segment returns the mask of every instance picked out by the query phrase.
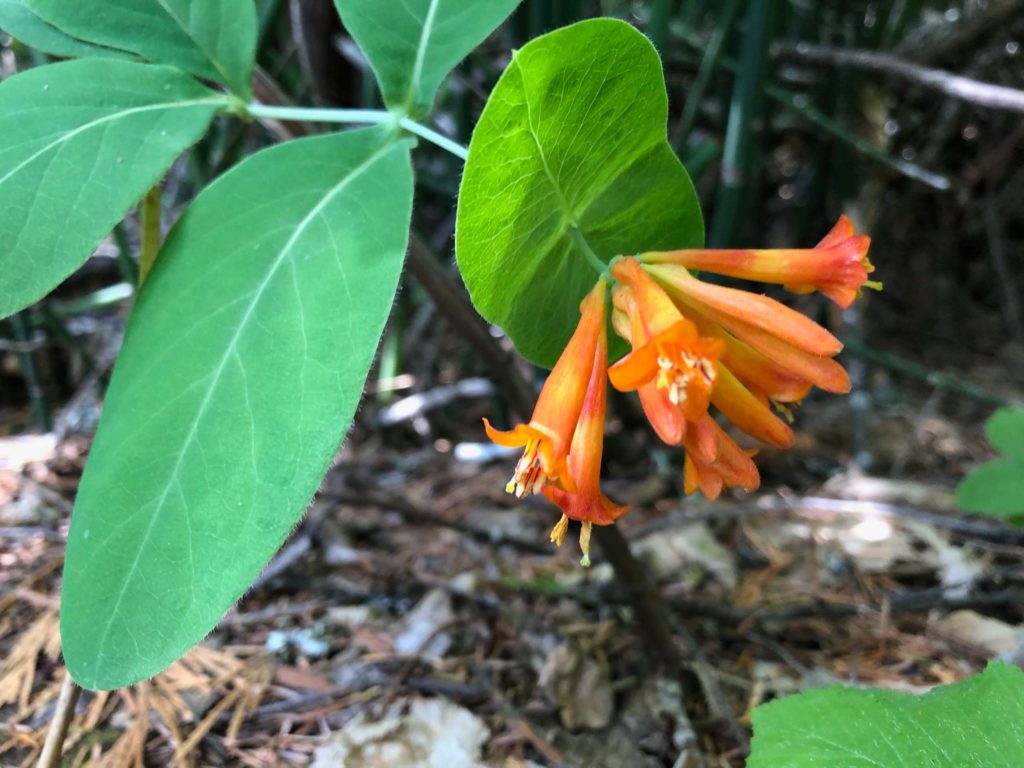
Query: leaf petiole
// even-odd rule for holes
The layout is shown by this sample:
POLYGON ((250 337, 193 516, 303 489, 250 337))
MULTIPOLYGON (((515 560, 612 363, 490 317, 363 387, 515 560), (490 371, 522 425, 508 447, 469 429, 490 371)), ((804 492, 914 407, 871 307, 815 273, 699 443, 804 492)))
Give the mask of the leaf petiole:
POLYGON ((301 121, 306 122, 320 122, 356 124, 382 124, 393 123, 443 149, 464 161, 468 156, 467 148, 431 129, 406 117, 397 115, 387 110, 328 109, 301 107, 271 106, 255 103, 247 106, 247 113, 254 118, 301 121))
POLYGON ((609 265, 599 258, 590 246, 583 234, 576 225, 572 225, 569 230, 570 235, 573 241, 600 276, 609 272, 609 265))

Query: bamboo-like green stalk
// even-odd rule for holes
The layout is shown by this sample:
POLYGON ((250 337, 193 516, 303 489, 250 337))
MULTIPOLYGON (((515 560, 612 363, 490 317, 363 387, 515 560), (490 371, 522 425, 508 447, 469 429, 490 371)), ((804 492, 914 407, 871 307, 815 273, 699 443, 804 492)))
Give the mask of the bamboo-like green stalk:
MULTIPOLYGON (((945 191, 952 188, 952 182, 948 178, 908 161, 892 156, 869 142, 862 139, 835 120, 809 104, 803 96, 769 82, 764 85, 765 95, 771 100, 780 104, 800 115, 809 122, 852 146, 863 155, 892 169, 905 176, 911 178, 939 191, 945 191)), ((736 72, 738 68, 737 62, 724 54, 719 60, 718 65, 727 71, 736 72)), ((683 36, 683 41, 692 48, 703 49, 703 41, 691 34, 683 36)))
POLYGON ((28 396, 37 425, 44 432, 49 432, 52 427, 52 418, 36 363, 34 352, 28 347, 31 339, 29 331, 29 326, 24 312, 20 312, 8 318, 14 339, 21 347, 17 353, 28 396))
POLYGON ((741 211, 748 196, 751 152, 753 148, 755 128, 762 104, 767 71, 768 49, 771 41, 770 26, 772 3, 756 0, 751 0, 747 6, 740 52, 740 61, 729 107, 729 116, 724 145, 721 182, 719 186, 708 240, 712 247, 723 247, 735 242, 741 211))
POLYGON ((676 146, 677 152, 685 144, 696 120, 699 108, 703 100, 710 78, 716 67, 723 49, 723 45, 734 25, 735 19, 740 7, 740 0, 727 0, 717 20, 716 27, 702 58, 698 72, 688 91, 676 135, 676 146))
POLYGON ((673 10, 673 0, 651 0, 650 18, 648 23, 647 34, 658 51, 663 54, 665 52, 668 39, 668 30, 673 10))

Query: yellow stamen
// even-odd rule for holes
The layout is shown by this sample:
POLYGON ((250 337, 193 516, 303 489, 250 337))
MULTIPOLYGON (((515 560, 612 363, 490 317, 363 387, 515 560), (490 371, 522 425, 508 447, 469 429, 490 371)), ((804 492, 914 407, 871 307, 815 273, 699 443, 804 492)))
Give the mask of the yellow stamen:
POLYGON ((549 479, 543 470, 540 453, 540 439, 531 439, 526 444, 524 451, 517 464, 512 477, 505 487, 506 492, 515 495, 521 499, 527 495, 539 493, 541 489, 549 479))
POLYGON ((553 528, 550 534, 550 541, 557 546, 561 546, 566 535, 569 523, 569 519, 564 513, 553 528))
POLYGON ((581 525, 580 540, 580 546, 583 554, 580 562, 582 567, 590 567, 591 563, 589 554, 592 530, 592 522, 588 521, 584 521, 581 525))
POLYGON ((773 407, 786 419, 787 423, 792 424, 794 421, 794 409, 799 406, 799 402, 787 404, 771 399, 770 402, 773 407))

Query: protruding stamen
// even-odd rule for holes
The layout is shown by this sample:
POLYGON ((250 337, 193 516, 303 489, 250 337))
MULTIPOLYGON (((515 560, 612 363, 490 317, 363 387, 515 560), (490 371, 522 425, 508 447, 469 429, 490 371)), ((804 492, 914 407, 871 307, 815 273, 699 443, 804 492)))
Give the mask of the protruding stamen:
POLYGON ((540 453, 540 440, 529 440, 526 445, 524 452, 517 463, 513 476, 505 487, 506 492, 515 495, 520 499, 529 494, 537 494, 548 480, 543 468, 540 453))
POLYGON ((581 561, 581 566, 586 567, 590 567, 591 563, 589 554, 592 530, 592 521, 583 521, 581 525, 580 540, 580 545, 582 553, 581 561))
POLYGON ((550 534, 550 541, 560 547, 564 541, 569 524, 569 519, 564 513, 553 528, 550 534))

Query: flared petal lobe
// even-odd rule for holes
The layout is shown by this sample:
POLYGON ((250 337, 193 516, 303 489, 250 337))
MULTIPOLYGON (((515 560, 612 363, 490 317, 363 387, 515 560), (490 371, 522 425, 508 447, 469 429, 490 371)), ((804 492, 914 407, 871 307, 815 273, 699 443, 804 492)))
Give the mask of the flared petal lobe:
MULTIPOLYGON (((724 343, 719 339, 702 337, 694 324, 682 314, 662 288, 648 275, 634 258, 625 258, 615 263, 611 272, 622 284, 616 291, 616 299, 622 312, 629 316, 629 338, 633 351, 609 369, 609 376, 613 386, 621 391, 644 390, 643 399, 645 410, 665 411, 668 407, 677 409, 686 421, 696 421, 707 411, 717 370, 717 360, 724 352, 724 343), (663 391, 667 399, 667 405, 654 398, 649 386, 653 382, 657 391, 663 391)), ((672 419, 660 413, 653 421, 670 424, 672 419)), ((679 430, 669 429, 673 435, 679 430)))
POLYGON ((857 235, 849 218, 842 215, 837 223, 814 249, 760 249, 754 250, 692 249, 642 254, 639 258, 644 264, 671 264, 698 271, 705 271, 742 279, 782 285, 793 293, 807 293, 818 290, 845 309, 859 296, 862 287, 880 288, 881 284, 867 280, 874 268, 867 256, 871 239, 865 235, 857 235))
POLYGON ((581 317, 578 326, 541 390, 530 422, 507 431, 496 430, 484 419, 485 429, 490 439, 503 446, 525 448, 512 477, 505 488, 519 497, 540 492, 545 486, 552 485, 571 491, 575 489, 567 461, 571 443, 584 403, 592 373, 599 339, 606 346, 605 325, 606 283, 600 279, 581 304, 581 317))
POLYGON ((607 393, 607 341, 603 324, 596 348, 591 375, 583 405, 568 455, 568 468, 575 488, 574 492, 548 485, 543 490, 544 495, 560 507, 567 518, 581 522, 602 525, 611 524, 627 511, 628 507, 615 504, 604 495, 600 488, 600 473, 602 457, 607 393))

